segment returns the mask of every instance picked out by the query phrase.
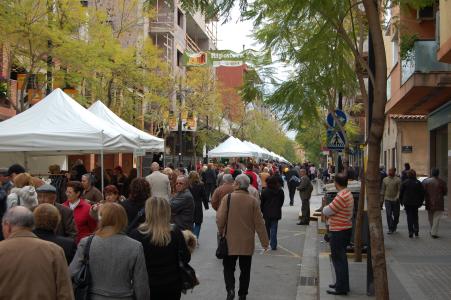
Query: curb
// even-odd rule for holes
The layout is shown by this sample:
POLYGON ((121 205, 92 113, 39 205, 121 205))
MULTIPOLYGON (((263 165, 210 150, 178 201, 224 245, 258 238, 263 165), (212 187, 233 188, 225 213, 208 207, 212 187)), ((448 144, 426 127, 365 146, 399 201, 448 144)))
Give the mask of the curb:
POLYGON ((307 228, 306 232, 300 271, 300 278, 297 289, 296 300, 318 300, 318 237, 317 233, 318 223, 316 222, 310 222, 310 224, 307 228))

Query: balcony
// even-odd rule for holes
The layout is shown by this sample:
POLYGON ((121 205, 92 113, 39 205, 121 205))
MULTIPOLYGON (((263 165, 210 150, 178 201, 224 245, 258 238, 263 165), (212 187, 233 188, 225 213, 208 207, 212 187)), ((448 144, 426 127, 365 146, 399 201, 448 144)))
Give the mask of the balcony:
POLYGON ((438 46, 436 41, 427 41, 423 40, 414 42, 414 46, 408 54, 406 59, 401 60, 401 67, 397 74, 390 74, 389 84, 392 85, 391 93, 391 97, 386 106, 386 113, 396 114, 419 115, 426 115, 451 99, 451 65, 442 63, 437 60, 437 50, 438 46), (399 88, 393 85, 400 84, 399 88))
POLYGON ((401 61, 402 65, 401 78, 401 86, 415 73, 447 72, 451 72, 451 64, 442 63, 437 60, 437 54, 438 46, 436 41, 416 41, 413 48, 407 56, 407 59, 401 61))

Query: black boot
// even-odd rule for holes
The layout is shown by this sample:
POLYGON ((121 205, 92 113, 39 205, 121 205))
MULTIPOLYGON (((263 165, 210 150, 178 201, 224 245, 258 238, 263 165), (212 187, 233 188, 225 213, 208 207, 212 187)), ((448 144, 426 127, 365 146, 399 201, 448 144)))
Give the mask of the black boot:
POLYGON ((233 300, 235 297, 235 290, 230 290, 228 291, 227 292, 227 296, 226 300, 233 300))
POLYGON ((240 297, 239 295, 239 300, 246 300, 246 295, 241 295, 240 297))

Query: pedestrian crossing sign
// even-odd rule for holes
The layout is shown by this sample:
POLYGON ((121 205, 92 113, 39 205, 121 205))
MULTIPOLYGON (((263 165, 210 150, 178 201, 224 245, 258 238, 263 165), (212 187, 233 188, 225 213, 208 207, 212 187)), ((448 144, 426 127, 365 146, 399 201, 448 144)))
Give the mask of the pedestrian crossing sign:
POLYGON ((329 150, 341 151, 344 150, 345 145, 345 141, 343 133, 340 131, 333 130, 328 128, 327 133, 327 146, 329 150))

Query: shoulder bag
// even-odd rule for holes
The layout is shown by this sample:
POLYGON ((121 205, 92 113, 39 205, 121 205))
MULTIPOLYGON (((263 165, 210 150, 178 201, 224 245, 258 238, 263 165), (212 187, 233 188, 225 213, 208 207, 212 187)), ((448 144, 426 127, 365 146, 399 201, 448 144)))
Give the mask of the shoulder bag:
POLYGON ((199 281, 197 277, 194 269, 187 263, 182 259, 182 243, 186 243, 183 234, 175 225, 173 229, 178 237, 178 261, 181 278, 182 287, 182 291, 185 295, 188 290, 192 290, 195 286, 199 285, 199 281))
POLYGON ((95 235, 91 235, 87 240, 83 253, 83 259, 81 267, 76 274, 72 277, 73 284, 74 296, 75 300, 89 300, 89 290, 91 283, 91 275, 89 269, 89 252, 92 240, 95 235))
POLYGON ((137 227, 137 224, 140 218, 144 215, 145 211, 145 207, 144 207, 140 209, 135 217, 132 221, 127 227, 125 232, 127 233, 125 234, 130 234, 133 229, 137 227))
POLYGON ((218 244, 218 246, 216 252, 216 257, 219 259, 224 259, 228 254, 228 246, 226 237, 227 233, 228 221, 229 210, 230 208, 231 194, 228 194, 227 201, 227 214, 225 226, 225 230, 224 234, 220 237, 218 244))

